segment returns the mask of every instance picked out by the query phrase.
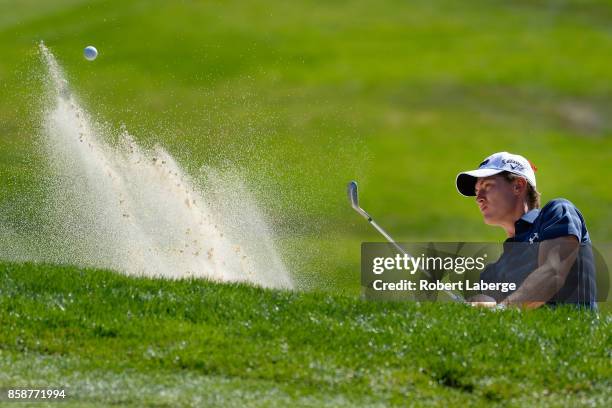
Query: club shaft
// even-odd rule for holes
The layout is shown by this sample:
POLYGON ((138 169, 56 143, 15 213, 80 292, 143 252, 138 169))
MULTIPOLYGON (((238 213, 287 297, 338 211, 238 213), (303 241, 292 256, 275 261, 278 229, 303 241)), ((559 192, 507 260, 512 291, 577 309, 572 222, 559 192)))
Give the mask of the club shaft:
POLYGON ((399 251, 403 254, 407 255, 409 257, 413 257, 405 251, 401 246, 397 244, 389 234, 372 219, 370 217, 370 224, 380 233, 399 251))
MULTIPOLYGON (((400 252, 409 257, 413 257, 404 250, 401 246, 397 244, 391 236, 381 227, 368 215, 367 219, 372 226, 382 235, 400 252)), ((449 290, 444 290, 444 292, 455 301, 460 302, 464 302, 464 299, 460 296, 449 290)), ((422 270, 423 273, 431 279, 432 275, 426 270, 422 270)))
MULTIPOLYGON (((411 258, 413 257, 409 254, 399 245, 395 241, 385 230, 376 223, 368 213, 359 206, 358 194, 356 181, 350 181, 347 190, 349 200, 353 209, 361 215, 382 235, 401 253, 411 258)), ((455 301, 460 302, 464 302, 463 298, 449 290, 442 290, 455 301)), ((431 279, 434 277, 426 270, 421 270, 425 275, 431 279)))

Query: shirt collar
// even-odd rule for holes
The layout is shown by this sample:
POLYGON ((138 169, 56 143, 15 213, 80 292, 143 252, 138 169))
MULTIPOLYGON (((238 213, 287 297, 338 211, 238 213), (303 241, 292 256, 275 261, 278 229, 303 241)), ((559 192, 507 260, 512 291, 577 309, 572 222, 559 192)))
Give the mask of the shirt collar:
POLYGON ((522 215, 520 219, 515 222, 515 233, 514 237, 509 238, 504 241, 507 242, 516 242, 516 236, 530 230, 531 226, 539 215, 540 211, 539 209, 533 209, 522 215))
POLYGON ((538 216, 540 211, 539 209, 532 209, 523 215, 518 221, 522 220, 531 224, 533 224, 535 220, 538 216))

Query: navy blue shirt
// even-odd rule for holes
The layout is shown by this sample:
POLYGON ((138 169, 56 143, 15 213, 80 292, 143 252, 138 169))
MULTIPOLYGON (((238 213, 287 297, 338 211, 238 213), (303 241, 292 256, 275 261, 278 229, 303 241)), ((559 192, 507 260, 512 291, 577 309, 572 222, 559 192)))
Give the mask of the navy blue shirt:
POLYGON ((552 200, 541 209, 534 209, 524 214, 515 224, 515 236, 506 240, 506 242, 538 242, 570 235, 574 235, 581 244, 591 243, 584 219, 579 210, 569 201, 565 199, 560 198, 552 200))
MULTIPOLYGON (((554 199, 548 203, 541 209, 533 209, 523 215, 515 224, 515 236, 507 239, 504 243, 504 250, 497 262, 488 265, 481 274, 481 279, 489 283, 500 282, 514 282, 519 287, 528 275, 538 267, 538 242, 571 235, 576 237, 580 244, 579 254, 569 273, 563 286, 551 299, 531 299, 535 301, 547 301, 547 304, 568 303, 584 305, 596 309, 596 293, 595 270, 590 238, 582 214, 571 202, 565 199, 554 199)), ((483 292, 499 301, 511 293, 483 292)))

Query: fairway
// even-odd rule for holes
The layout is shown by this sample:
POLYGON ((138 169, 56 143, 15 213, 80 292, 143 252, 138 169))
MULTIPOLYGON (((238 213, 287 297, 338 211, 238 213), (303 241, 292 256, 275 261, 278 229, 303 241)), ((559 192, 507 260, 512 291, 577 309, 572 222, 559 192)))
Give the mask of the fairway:
POLYGON ((390 1, 198 2, 57 0, 50 2, 0 0, 0 388, 59 385, 75 391, 66 406, 427 406, 606 406, 612 403, 610 300, 607 286, 597 315, 568 308, 494 312, 446 303, 370 302, 361 298, 360 243, 384 240, 349 205, 345 189, 350 179, 359 181, 360 203, 398 242, 503 242, 503 230, 486 225, 473 198, 460 197, 454 185, 457 172, 474 168, 492 152, 507 151, 527 156, 534 164, 543 203, 562 196, 580 208, 594 246, 610 261, 612 191, 609 186, 612 137, 612 2, 604 0, 538 1, 390 1), (88 45, 96 46, 96 58, 83 56, 88 45))

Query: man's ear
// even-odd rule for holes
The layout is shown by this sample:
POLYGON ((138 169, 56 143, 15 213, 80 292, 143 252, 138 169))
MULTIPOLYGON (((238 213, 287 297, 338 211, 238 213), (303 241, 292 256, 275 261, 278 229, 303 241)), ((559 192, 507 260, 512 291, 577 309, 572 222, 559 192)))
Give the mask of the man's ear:
POLYGON ((523 178, 516 178, 514 181, 513 191, 517 195, 526 190, 527 181, 523 178))

